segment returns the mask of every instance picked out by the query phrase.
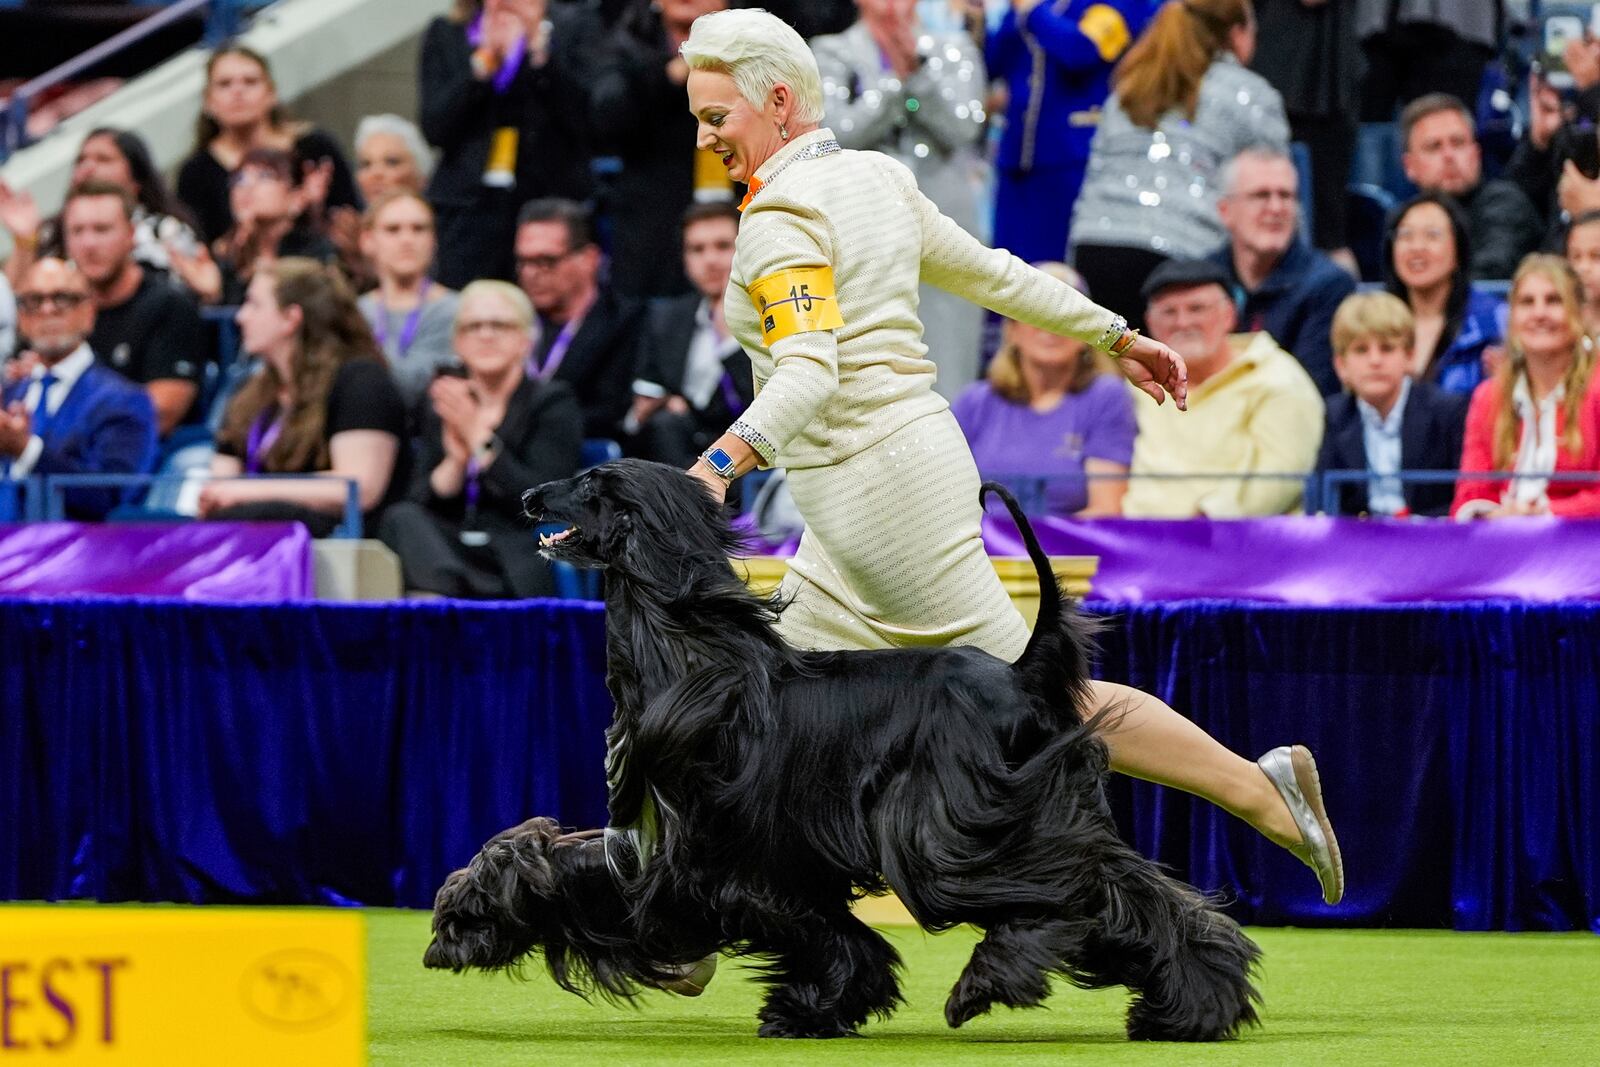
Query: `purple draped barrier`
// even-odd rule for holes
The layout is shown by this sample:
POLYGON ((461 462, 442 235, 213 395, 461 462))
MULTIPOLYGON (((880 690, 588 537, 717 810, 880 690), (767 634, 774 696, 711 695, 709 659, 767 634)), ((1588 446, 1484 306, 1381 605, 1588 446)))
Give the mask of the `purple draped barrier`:
POLYGON ((34 597, 105 595, 173 597, 199 601, 274 601, 310 599, 314 594, 311 540, 304 526, 293 523, 209 523, 98 525, 69 523, 0 524, 0 595, 34 597))
MULTIPOLYGON (((1096 599, 1129 603, 1218 598, 1313 605, 1449 602, 1498 599, 1546 602, 1600 599, 1600 522, 1549 518, 1464 524, 1388 522, 1329 517, 1291 516, 1228 521, 1035 518, 1034 523, 1044 549, 1052 555, 1093 555, 1101 560, 1092 587, 1096 599)), ((990 555, 1025 555, 1023 544, 1011 519, 988 514, 983 530, 990 555)))

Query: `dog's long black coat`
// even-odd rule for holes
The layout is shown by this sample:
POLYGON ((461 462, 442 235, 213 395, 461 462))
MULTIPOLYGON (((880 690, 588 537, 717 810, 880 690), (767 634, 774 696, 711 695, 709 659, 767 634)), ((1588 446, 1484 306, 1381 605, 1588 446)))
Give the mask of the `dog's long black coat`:
POLYGON ((1137 993, 1127 1021, 1133 1038, 1203 1040, 1226 1038, 1256 1020, 1250 971, 1259 952, 1234 923, 1124 844, 1116 833, 1102 792, 1108 759, 1089 708, 1088 630, 1062 599, 1046 557, 1014 500, 996 485, 1021 528, 1041 580, 1040 621, 1016 665, 967 647, 811 654, 786 646, 775 628, 775 606, 750 594, 727 560, 739 547, 722 514, 695 480, 669 467, 624 460, 527 493, 529 515, 573 525, 550 555, 607 570, 608 684, 617 703, 608 756, 612 823, 633 833, 563 835, 550 820, 533 820, 496 837, 440 890, 427 964, 444 967, 510 967, 538 947, 563 986, 626 996, 724 948, 769 959, 760 1033, 771 1036, 843 1036, 899 1002, 894 949, 848 910, 854 896, 891 887, 926 929, 973 923, 986 932, 945 1005, 954 1027, 1000 1003, 1016 1007, 1040 1004, 1054 972, 1085 988, 1124 984, 1137 993))

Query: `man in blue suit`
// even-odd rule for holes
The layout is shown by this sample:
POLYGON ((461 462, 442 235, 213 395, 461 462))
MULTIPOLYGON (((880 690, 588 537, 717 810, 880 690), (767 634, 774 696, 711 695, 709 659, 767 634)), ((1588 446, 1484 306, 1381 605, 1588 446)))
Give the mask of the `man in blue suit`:
MULTIPOLYGON (((20 330, 38 359, 29 375, 7 386, 0 396, 0 477, 15 481, 37 474, 131 474, 151 471, 156 455, 155 408, 146 392, 96 360, 86 341, 94 326, 95 310, 87 280, 75 267, 59 259, 47 258, 34 263, 22 277, 17 295, 20 330)), ((82 489, 67 490, 64 502, 69 519, 100 520, 125 496, 121 489, 82 489)))

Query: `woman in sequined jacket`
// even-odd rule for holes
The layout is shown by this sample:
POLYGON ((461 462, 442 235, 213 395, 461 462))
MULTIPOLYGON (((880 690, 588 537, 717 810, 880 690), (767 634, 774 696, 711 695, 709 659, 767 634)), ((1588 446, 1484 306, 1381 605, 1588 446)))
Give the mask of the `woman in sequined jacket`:
POLYGON ((1071 234, 1073 262, 1101 301, 1136 325, 1143 321, 1139 289, 1152 270, 1168 258, 1200 258, 1215 250, 1228 238, 1218 217, 1218 174, 1223 164, 1247 146, 1264 145, 1287 154, 1288 124, 1280 95, 1265 80, 1245 67, 1255 51, 1255 22, 1250 0, 1177 0, 1167 3, 1114 71, 1112 91, 1093 143, 1087 176, 1075 207, 1071 234))
MULTIPOLYGON (((918 288, 924 280, 1004 314, 1115 354, 1124 373, 1155 400, 1186 401, 1186 375, 1181 358, 1059 280, 975 239, 922 196, 909 169, 881 153, 843 150, 822 120, 821 78, 814 58, 794 30, 764 11, 733 10, 700 17, 683 47, 698 145, 715 153, 732 180, 749 184, 724 311, 727 327, 750 354, 757 396, 691 470, 720 501, 738 476, 761 466, 781 465, 807 529, 782 587, 781 633, 798 648, 831 649, 970 644, 1012 662, 1027 644, 1028 628, 1005 593, 982 546, 978 468, 948 404, 936 394, 918 313, 918 288)), ((1256 765, 1235 755, 1159 699, 1126 687, 1096 682, 1093 702, 1121 704, 1123 718, 1103 734, 1115 769, 1202 795, 1244 819, 1315 868, 1330 903, 1344 892, 1336 844, 1320 807, 1308 752, 1281 747, 1256 765), (1292 761, 1301 791, 1285 776, 1292 761)))
MULTIPOLYGON (((910 168, 919 187, 944 214, 972 233, 978 233, 978 197, 987 177, 987 165, 980 153, 985 114, 982 97, 987 83, 981 50, 965 32, 928 34, 919 25, 916 0, 859 0, 860 19, 844 32, 815 38, 810 42, 822 79, 825 119, 843 148, 878 150, 910 168)), ((937 389, 950 399, 976 379, 983 320, 981 307, 930 285, 922 285, 920 310, 926 337, 931 339, 929 357, 938 367, 937 389)))

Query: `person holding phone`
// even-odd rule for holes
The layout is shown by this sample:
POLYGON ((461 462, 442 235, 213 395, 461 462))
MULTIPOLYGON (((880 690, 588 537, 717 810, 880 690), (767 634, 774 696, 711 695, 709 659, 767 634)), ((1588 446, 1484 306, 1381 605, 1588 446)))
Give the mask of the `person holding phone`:
POLYGON ((533 342, 533 307, 523 292, 508 283, 482 279, 468 285, 460 295, 454 326, 455 351, 462 362, 439 366, 427 391, 416 471, 406 499, 387 510, 378 534, 400 557, 407 589, 438 595, 479 599, 551 596, 555 590, 548 565, 540 556, 522 511, 521 495, 528 487, 575 474, 580 464, 583 412, 568 385, 527 376, 522 371, 533 342))

